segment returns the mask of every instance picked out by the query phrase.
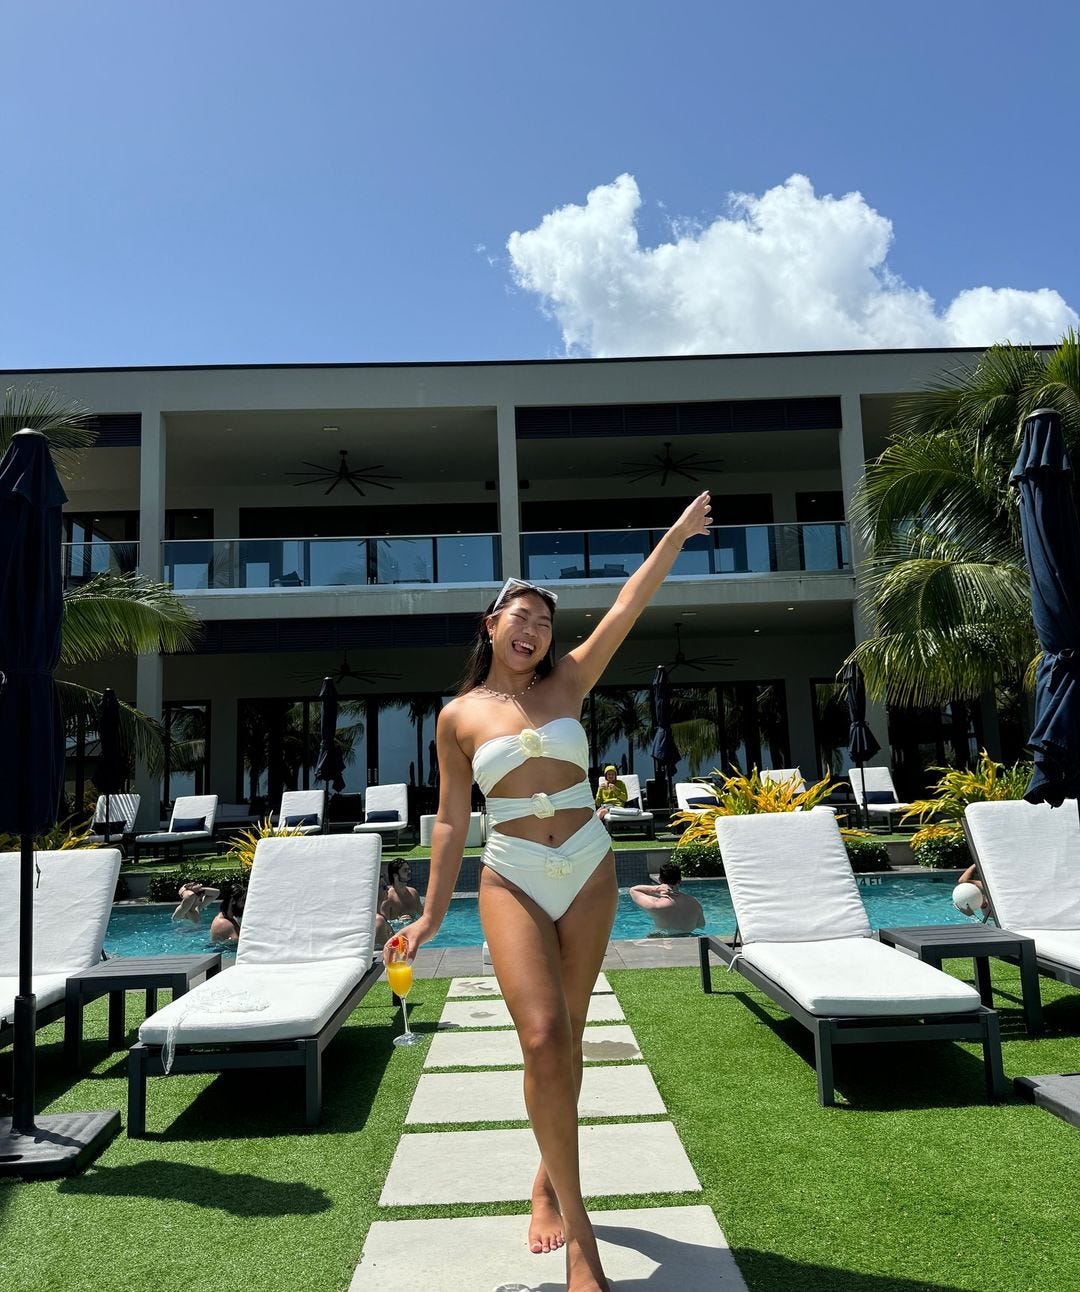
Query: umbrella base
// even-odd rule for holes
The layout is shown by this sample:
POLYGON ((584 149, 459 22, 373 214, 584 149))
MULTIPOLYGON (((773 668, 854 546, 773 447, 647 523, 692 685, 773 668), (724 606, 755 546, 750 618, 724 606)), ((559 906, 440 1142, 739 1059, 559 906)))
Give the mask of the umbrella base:
POLYGON ((1080 1127, 1080 1073, 1027 1076, 1014 1079, 1014 1087, 1018 1093, 1026 1097, 1040 1107, 1076 1127, 1080 1127))
POLYGON ((36 1118, 34 1132, 28 1135, 13 1131, 11 1118, 0 1118, 0 1179, 17 1178, 35 1179, 76 1174, 93 1162, 120 1130, 120 1114, 118 1109, 99 1112, 78 1112, 36 1118))

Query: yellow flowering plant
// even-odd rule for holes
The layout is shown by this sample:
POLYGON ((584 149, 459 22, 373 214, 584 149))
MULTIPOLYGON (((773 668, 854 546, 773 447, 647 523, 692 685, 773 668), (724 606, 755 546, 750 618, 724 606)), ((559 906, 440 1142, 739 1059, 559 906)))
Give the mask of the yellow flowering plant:
POLYGON ((673 825, 686 827, 678 844, 715 841, 715 821, 720 816, 786 812, 810 809, 822 803, 841 782, 834 782, 830 774, 812 785, 806 787, 799 776, 794 776, 783 780, 763 780, 756 765, 748 775, 735 768, 729 776, 714 770, 713 776, 721 778, 721 784, 702 782, 700 788, 702 797, 715 797, 716 807, 706 805, 695 810, 677 812, 670 818, 673 825))
POLYGON ((261 839, 272 837, 303 837, 306 832, 302 828, 274 825, 272 817, 268 816, 261 821, 236 834, 232 839, 227 855, 248 870, 253 866, 256 848, 261 839))

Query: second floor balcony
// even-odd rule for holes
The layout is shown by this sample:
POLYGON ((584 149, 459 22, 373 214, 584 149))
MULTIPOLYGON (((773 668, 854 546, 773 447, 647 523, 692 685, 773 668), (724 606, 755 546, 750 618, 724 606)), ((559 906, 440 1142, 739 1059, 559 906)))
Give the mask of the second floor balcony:
MULTIPOLYGON (((473 585, 497 582, 503 577, 498 534, 169 540, 162 543, 163 579, 178 591, 235 591, 409 585, 473 585)), ((672 571, 676 577, 713 578, 799 573, 833 573, 851 570, 847 526, 839 523, 720 526, 687 542, 672 571)), ((665 532, 658 529, 530 532, 521 536, 522 577, 540 583, 587 579, 624 579, 640 566, 665 532)), ((138 543, 65 543, 64 574, 66 586, 80 585, 99 574, 131 572, 138 567, 138 543)))

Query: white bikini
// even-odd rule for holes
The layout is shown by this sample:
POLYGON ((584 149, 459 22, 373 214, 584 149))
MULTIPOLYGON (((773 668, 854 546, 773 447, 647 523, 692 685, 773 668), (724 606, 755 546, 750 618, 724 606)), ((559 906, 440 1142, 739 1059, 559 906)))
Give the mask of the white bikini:
POLYGON ((492 829, 481 861, 521 889, 555 921, 562 916, 610 848, 609 835, 595 814, 563 844, 553 847, 508 835, 495 828, 500 824, 532 815, 545 820, 564 808, 594 808, 593 794, 587 779, 552 794, 538 793, 526 798, 490 797, 491 791, 505 776, 534 757, 569 762, 587 773, 589 752, 586 734, 577 718, 561 717, 550 721, 537 728, 484 741, 475 751, 472 764, 473 776, 486 798, 489 823, 492 829))

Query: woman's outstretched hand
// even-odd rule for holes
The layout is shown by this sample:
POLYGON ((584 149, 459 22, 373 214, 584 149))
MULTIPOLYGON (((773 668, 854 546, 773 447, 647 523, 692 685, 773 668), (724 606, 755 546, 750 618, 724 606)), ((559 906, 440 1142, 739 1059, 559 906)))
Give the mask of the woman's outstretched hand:
POLYGON ((705 491, 692 501, 672 527, 672 531, 682 543, 694 535, 707 534, 711 520, 711 504, 709 491, 705 491))

